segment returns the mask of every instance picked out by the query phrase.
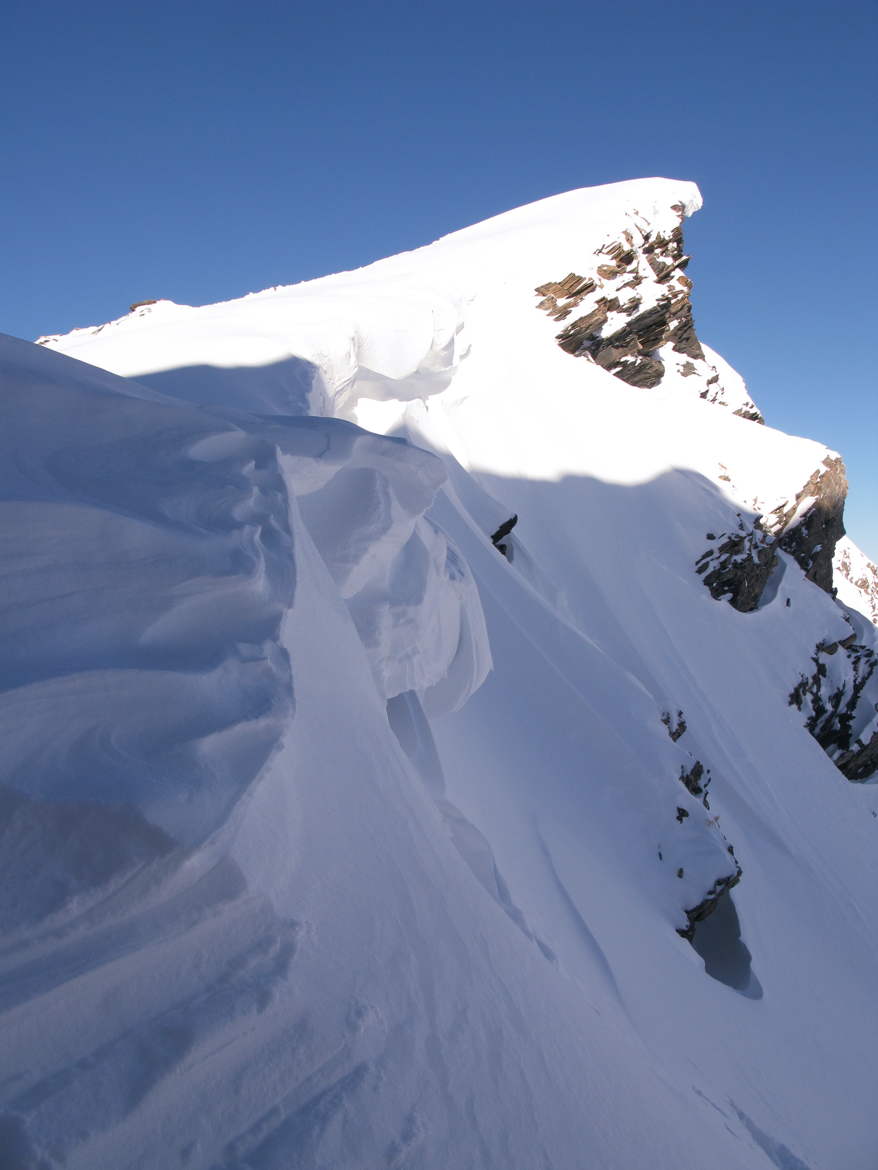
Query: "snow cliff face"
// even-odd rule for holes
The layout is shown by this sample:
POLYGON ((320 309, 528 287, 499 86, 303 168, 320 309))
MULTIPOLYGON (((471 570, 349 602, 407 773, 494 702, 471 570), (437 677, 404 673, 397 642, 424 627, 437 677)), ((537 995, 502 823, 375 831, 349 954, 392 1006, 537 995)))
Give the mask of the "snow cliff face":
MULTIPOLYGON (((701 1167, 872 1170, 878 1151, 869 1121, 878 1032, 874 1017, 877 801, 867 780, 875 771, 875 632, 829 576, 842 525, 843 468, 832 451, 763 426, 740 378, 695 336, 680 225, 701 203, 692 184, 653 179, 556 196, 365 269, 202 308, 147 302, 108 326, 2 347, 5 529, 3 855, 0 1139, 8 1162, 19 1167, 359 1168, 701 1167)), ((842 540, 839 553, 860 581, 855 549, 842 540)))

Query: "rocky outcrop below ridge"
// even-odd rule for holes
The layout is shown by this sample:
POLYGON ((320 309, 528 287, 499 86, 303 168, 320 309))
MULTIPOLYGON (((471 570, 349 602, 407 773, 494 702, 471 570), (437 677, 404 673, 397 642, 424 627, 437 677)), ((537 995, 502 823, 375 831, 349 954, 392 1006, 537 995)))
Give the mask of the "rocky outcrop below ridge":
POLYGON ((846 605, 861 613, 871 621, 873 625, 878 625, 878 567, 851 541, 844 536, 836 546, 834 561, 834 583, 839 599, 846 605))
MULTIPOLYGON (((806 578, 834 599, 851 633, 839 639, 837 632, 816 645, 808 667, 802 670, 787 699, 802 713, 805 726, 848 780, 863 781, 878 773, 878 634, 871 619, 878 593, 878 571, 844 535, 843 513, 847 484, 843 460, 830 452, 810 474, 799 490, 763 513, 736 512, 729 528, 705 533, 708 546, 694 565, 712 596, 747 614, 774 599, 784 568, 781 553, 788 555, 806 578)), ((701 775, 697 770, 680 776, 691 792, 693 779, 700 787, 701 775)), ((738 495, 742 494, 727 474, 721 475, 738 495)), ((786 571, 796 571, 787 560, 786 571)))
MULTIPOLYGON (((691 943, 695 939, 697 925, 712 914, 718 907, 723 896, 741 880, 743 871, 735 856, 734 849, 719 826, 719 816, 712 815, 708 792, 711 782, 711 772, 701 761, 686 751, 685 762, 680 764, 678 779, 688 793, 687 797, 680 796, 676 808, 675 821, 689 832, 707 832, 714 846, 719 845, 718 859, 708 885, 702 884, 689 892, 698 900, 684 905, 685 924, 677 928, 677 933, 691 943)), ((672 742, 677 743, 687 731, 687 723, 682 709, 678 709, 675 717, 668 709, 662 713, 661 720, 672 742)), ((665 846, 659 850, 659 860, 674 863, 674 851, 665 846)), ((678 865, 675 870, 677 880, 686 879, 686 866, 678 865)))
POLYGON ((705 535, 711 543, 696 563, 695 568, 714 599, 727 601, 740 612, 750 612, 756 609, 777 560, 775 545, 760 526, 759 519, 749 525, 739 511, 735 530, 717 534, 710 532, 705 535))
POLYGON ((843 513, 847 490, 847 482, 844 464, 839 456, 826 458, 787 507, 782 505, 763 521, 763 527, 772 533, 779 533, 778 543, 780 548, 791 554, 808 578, 829 594, 833 589, 833 559, 837 542, 845 535, 843 513))
MULTIPOLYGON (((596 250, 594 269, 581 275, 575 272, 536 287, 540 308, 554 320, 567 323, 557 336, 558 345, 573 356, 587 356, 631 386, 653 388, 663 383, 669 373, 676 379, 691 380, 701 398, 731 407, 736 414, 762 423, 762 416, 739 380, 724 385, 718 368, 697 338, 690 297, 692 282, 685 273, 690 258, 685 253, 681 225, 666 232, 656 230, 633 214, 628 228, 596 250)), ((683 208, 675 207, 682 223, 683 208)))
POLYGON ((770 577, 777 565, 777 551, 781 550, 792 556, 807 578, 827 593, 834 596, 833 561, 837 542, 845 535, 843 513, 847 487, 844 464, 839 456, 829 455, 795 494, 786 498, 769 513, 755 516, 748 521, 740 511, 736 515, 737 525, 733 531, 705 534, 710 545, 697 561, 695 568, 714 598, 727 601, 741 612, 750 612, 758 607, 770 577))
MULTIPOLYGON (((719 828, 719 817, 710 815, 707 820, 708 825, 724 843, 730 868, 727 872, 717 877, 697 903, 685 909, 687 924, 676 932, 691 942, 695 938, 697 926, 716 911, 724 895, 740 882, 743 873, 732 846, 719 828)), ((696 760, 689 770, 681 768, 680 780, 692 795, 698 797, 706 810, 710 812, 708 789, 710 782, 710 771, 705 769, 700 760, 696 760)), ((678 808, 678 814, 685 813, 686 809, 678 808)))
MULTIPOLYGON (((870 620, 868 586, 877 579, 868 572, 875 567, 845 538, 843 515, 847 486, 844 464, 839 456, 828 453, 796 492, 773 505, 754 501, 765 513, 737 511, 729 528, 705 533, 708 546, 694 565, 713 598, 727 602, 741 613, 750 613, 774 598, 784 570, 782 552, 796 564, 786 564, 787 573, 798 566, 805 578, 836 600, 851 633, 839 640, 837 633, 816 645, 808 668, 802 670, 789 695, 789 703, 802 712, 805 726, 848 780, 863 781, 878 771, 878 634, 870 620), (841 549, 841 562, 863 585, 855 584, 837 572, 836 546, 841 549), (848 604, 848 595, 839 597, 838 582, 855 595, 856 609, 848 604)), ((720 477, 739 498, 744 494, 726 471, 720 477)))
POLYGON ((718 908, 721 898, 736 885, 740 880, 742 872, 740 866, 736 864, 736 871, 717 880, 699 903, 685 911, 688 923, 685 928, 679 928, 677 934, 691 942, 695 937, 698 923, 702 922, 712 914, 718 908))
POLYGON ((806 727, 849 781, 865 781, 878 770, 878 640, 868 623, 849 611, 847 619, 852 628, 851 635, 840 641, 817 644, 812 656, 810 672, 802 674, 789 695, 789 703, 804 714, 806 727))

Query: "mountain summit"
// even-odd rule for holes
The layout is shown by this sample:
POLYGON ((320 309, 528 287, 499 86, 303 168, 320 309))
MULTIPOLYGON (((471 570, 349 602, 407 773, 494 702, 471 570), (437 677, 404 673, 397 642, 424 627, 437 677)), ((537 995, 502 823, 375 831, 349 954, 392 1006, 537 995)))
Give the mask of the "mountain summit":
POLYGON ((29 344, 3 340, 6 546, 3 845, 0 1147, 15 1168, 512 1170, 651 1167, 655 1170, 873 1170, 878 1151, 870 1114, 878 1035, 875 934, 878 737, 874 568, 844 536, 845 467, 836 452, 770 428, 737 373, 698 336, 682 231, 702 201, 693 184, 656 178, 556 195, 360 270, 204 307, 139 301, 118 321, 29 344))

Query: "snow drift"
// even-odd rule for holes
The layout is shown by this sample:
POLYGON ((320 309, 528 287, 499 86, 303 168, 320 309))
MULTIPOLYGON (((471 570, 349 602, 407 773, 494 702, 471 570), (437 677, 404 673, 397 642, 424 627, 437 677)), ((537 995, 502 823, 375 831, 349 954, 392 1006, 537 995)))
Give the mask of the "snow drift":
POLYGON ((878 1026, 874 1009, 878 798, 865 780, 878 768, 874 628, 827 579, 842 524, 843 472, 833 452, 766 427, 736 373, 695 335, 680 223, 701 204, 693 184, 648 180, 556 196, 362 270, 199 309, 158 301, 107 325, 29 344, 3 341, 4 726, 0 1166, 44 1168, 457 1168, 693 1167, 872 1170, 878 1149, 869 1118, 878 1026))

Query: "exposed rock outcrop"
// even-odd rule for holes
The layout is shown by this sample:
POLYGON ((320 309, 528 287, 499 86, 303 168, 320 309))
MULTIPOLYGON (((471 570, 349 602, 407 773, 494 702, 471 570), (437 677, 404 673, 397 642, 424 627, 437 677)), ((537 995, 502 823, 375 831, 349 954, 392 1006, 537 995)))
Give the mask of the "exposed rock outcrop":
POLYGON ((836 545, 845 532, 843 515, 847 484, 843 461, 837 455, 826 458, 794 496, 783 501, 767 515, 757 515, 749 522, 739 511, 736 531, 705 534, 710 546, 696 561, 695 568, 714 598, 727 601, 740 612, 749 612, 757 608, 777 560, 778 549, 791 555, 808 578, 826 592, 834 596, 833 561, 836 545))
POLYGON ((736 532, 708 533, 705 538, 712 542, 696 563, 695 569, 714 598, 727 601, 740 612, 750 612, 757 608, 769 578, 777 562, 775 542, 761 529, 758 516, 750 525, 738 512, 736 532))
POLYGON ((805 715, 805 726, 849 780, 864 781, 878 770, 878 671, 878 637, 872 636, 870 627, 863 622, 859 627, 851 622, 854 627, 850 636, 841 641, 817 644, 811 659, 813 670, 803 673, 789 695, 789 703, 805 715))
POLYGON ((541 298, 537 306, 559 322, 568 322, 556 338, 562 349, 574 356, 587 356, 628 384, 646 389, 660 385, 670 369, 683 378, 695 377, 701 398, 731 407, 737 415, 762 422, 762 415, 744 390, 723 387, 717 366, 708 359, 695 331, 690 296, 692 281, 684 274, 690 258, 685 254, 681 225, 660 233, 632 215, 630 227, 598 249, 594 271, 581 275, 572 271, 562 279, 541 284, 535 291, 541 298))
MULTIPOLYGON (((740 612, 750 612, 759 607, 782 551, 792 557, 807 578, 834 598, 837 592, 833 576, 835 547, 844 536, 843 513, 847 484, 843 462, 838 456, 828 455, 795 494, 777 504, 770 512, 749 517, 739 511, 732 531, 706 534, 709 546, 694 565, 714 599, 727 601, 740 612)), ((849 780, 865 780, 878 770, 878 632, 854 610, 841 606, 852 631, 844 640, 821 642, 812 655, 810 669, 802 673, 789 695, 789 702, 803 713, 805 726, 849 780)), ((700 775, 681 776, 685 784, 700 783, 700 775)), ((847 542, 848 564, 853 565, 851 551, 860 552, 847 542)))
MULTIPOLYGON (((695 936, 697 924, 707 918, 716 910, 721 898, 740 881, 742 874, 741 866, 735 861, 735 872, 718 879, 698 904, 685 911, 688 922, 687 927, 678 929, 677 934, 691 942, 695 936)), ((729 845, 729 852, 734 861, 733 849, 729 845)))
POLYGON ((847 481, 843 461, 838 456, 825 459, 787 507, 781 506, 761 524, 767 531, 777 534, 777 545, 794 557, 807 577, 827 593, 833 592, 833 559, 837 542, 845 533, 843 514, 847 488, 847 481))
MULTIPOLYGON (((707 819, 711 830, 718 834, 725 847, 730 867, 727 872, 718 876, 696 904, 685 909, 687 924, 676 932, 691 942, 695 936, 697 924, 713 913, 723 896, 741 880, 742 869, 735 856, 734 849, 720 829, 718 816, 711 816, 707 819)), ((710 769, 705 767, 701 760, 694 758, 690 766, 681 765, 679 779, 690 795, 698 799, 709 813, 710 807, 708 794, 711 778, 710 769)), ((676 810, 677 824, 683 824, 691 815, 684 807, 678 806, 676 810)), ((679 711, 680 722, 676 726, 685 730, 686 726, 679 711)), ((666 722, 663 715, 663 721, 670 732, 670 719, 666 722)), ((683 871, 678 869, 677 876, 683 878, 683 871)))
POLYGON ((700 797, 705 808, 710 809, 707 793, 710 781, 710 772, 705 770, 704 765, 697 758, 689 769, 681 766, 680 775, 680 781, 693 796, 700 797))
POLYGON ((834 583, 840 600, 846 605, 863 614, 874 625, 878 625, 878 568, 853 542, 843 537, 837 544, 834 562, 834 583))
POLYGON ((687 730, 687 725, 682 708, 677 713, 676 720, 672 717, 670 711, 664 711, 661 717, 661 721, 667 730, 672 742, 677 742, 687 730))
POLYGON ((491 536, 491 540, 495 548, 511 563, 512 559, 512 548, 510 543, 507 539, 518 522, 518 515, 514 514, 511 518, 501 524, 491 536))

